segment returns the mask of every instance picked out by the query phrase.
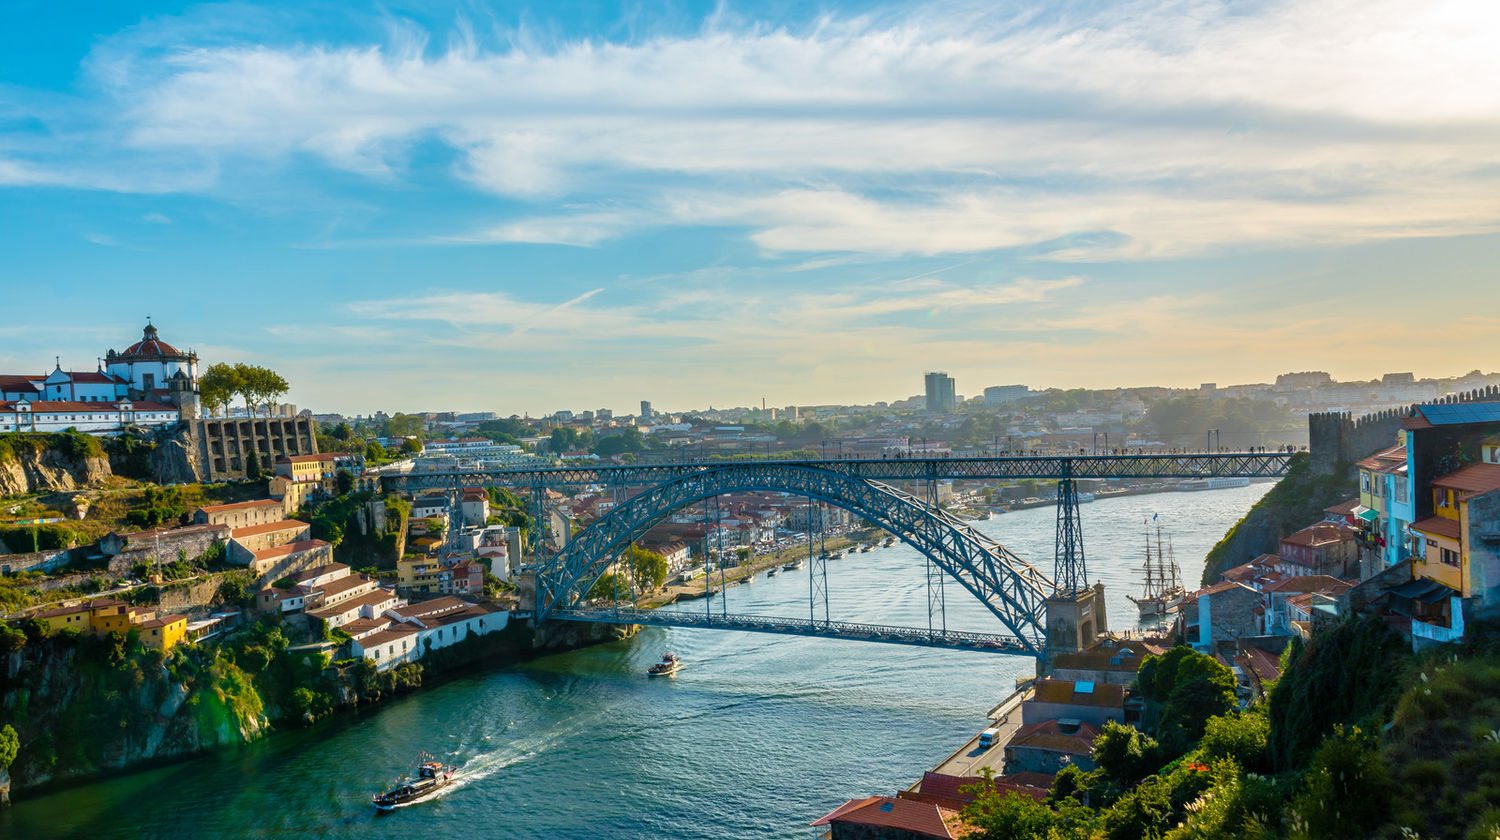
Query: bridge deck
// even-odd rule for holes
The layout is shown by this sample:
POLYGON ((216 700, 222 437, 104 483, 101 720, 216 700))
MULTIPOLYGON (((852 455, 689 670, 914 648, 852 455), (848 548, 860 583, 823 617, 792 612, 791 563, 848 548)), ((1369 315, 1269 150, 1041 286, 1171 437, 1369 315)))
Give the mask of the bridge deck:
POLYGON ((759 459, 738 461, 674 462, 621 465, 571 465, 525 469, 439 471, 383 474, 382 481, 388 488, 409 490, 477 486, 504 486, 604 484, 631 485, 656 484, 696 472, 746 466, 791 465, 886 482, 937 479, 1040 479, 1081 478, 1106 479, 1247 477, 1280 477, 1286 475, 1292 455, 1286 452, 1254 453, 1150 453, 1123 455, 1066 455, 932 458, 759 459))
POLYGON ((678 610, 586 609, 559 610, 550 612, 549 619, 603 623, 729 630, 839 639, 1029 656, 1034 655, 1014 636, 958 631, 932 631, 922 628, 776 617, 745 615, 709 615, 678 610))

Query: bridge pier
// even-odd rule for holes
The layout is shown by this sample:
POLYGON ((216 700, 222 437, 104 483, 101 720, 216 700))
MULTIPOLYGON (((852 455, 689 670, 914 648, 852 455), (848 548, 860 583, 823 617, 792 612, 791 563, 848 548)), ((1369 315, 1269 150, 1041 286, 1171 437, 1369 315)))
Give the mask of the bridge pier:
POLYGON ((1078 652, 1086 648, 1100 636, 1108 632, 1108 625, 1103 583, 1097 583, 1093 586, 1071 591, 1061 591, 1045 601, 1045 646, 1042 657, 1038 658, 1038 675, 1044 675, 1050 671, 1051 662, 1057 654, 1078 652))

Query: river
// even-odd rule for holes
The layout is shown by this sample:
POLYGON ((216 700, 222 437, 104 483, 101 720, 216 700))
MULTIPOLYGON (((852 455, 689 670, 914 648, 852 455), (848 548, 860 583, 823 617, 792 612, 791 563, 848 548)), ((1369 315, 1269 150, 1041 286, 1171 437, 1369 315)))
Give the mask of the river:
MULTIPOLYGON (((245 747, 20 802, 0 816, 0 838, 43 838, 386 837, 583 838, 765 838, 813 835, 807 824, 849 798, 905 788, 984 726, 984 714, 1035 668, 1030 658, 713 631, 646 629, 633 639, 460 677, 373 710, 304 730, 282 732, 245 747), (465 764, 464 780, 435 800, 377 818, 366 800, 421 749, 465 764), (689 663, 674 679, 647 680, 642 672, 667 648, 689 663)), ((1132 605, 1124 597, 1138 587, 1145 520, 1159 513, 1191 588, 1201 576, 1204 554, 1272 485, 1240 488, 1102 499, 1081 507, 1090 578, 1105 582, 1113 628, 1135 627, 1132 605)), ((829 562, 830 607, 834 619, 926 626, 926 597, 922 558, 900 544, 829 562)), ((977 526, 1050 572, 1055 512, 1050 506, 1000 515, 977 526)), ((730 611, 806 616, 809 572, 804 569, 729 590, 730 611)), ((947 613, 949 628, 1002 631, 979 603, 950 580, 947 613)))

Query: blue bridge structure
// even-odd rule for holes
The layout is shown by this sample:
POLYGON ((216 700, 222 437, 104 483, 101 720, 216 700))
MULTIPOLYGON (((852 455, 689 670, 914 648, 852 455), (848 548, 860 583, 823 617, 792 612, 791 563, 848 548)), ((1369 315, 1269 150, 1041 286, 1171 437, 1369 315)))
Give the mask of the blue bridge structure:
POLYGON ((1281 451, 911 458, 758 459, 602 465, 570 465, 484 471, 409 472, 382 476, 385 490, 442 490, 455 494, 467 487, 501 487, 530 493, 534 527, 529 535, 536 559, 534 620, 594 622, 717 629, 847 639, 1044 657, 1046 646, 1046 614, 1049 600, 1073 596, 1089 588, 1076 485, 1078 479, 1281 477, 1287 473, 1293 454, 1281 451), (777 492, 808 500, 809 599, 806 619, 728 614, 726 598, 705 598, 703 610, 666 609, 642 610, 616 596, 606 607, 590 603, 587 596, 601 578, 649 530, 681 511, 701 508, 705 519, 718 518, 718 497, 743 492, 777 492), (828 615, 827 565, 813 546, 811 504, 845 509, 913 547, 927 559, 928 626, 924 628, 840 622, 828 615), (1050 575, 936 504, 936 486, 941 480, 1056 479, 1057 531, 1050 575), (596 485, 616 494, 618 503, 566 540, 551 539, 547 489, 596 485), (946 628, 946 597, 953 583, 984 605, 997 621, 996 633, 961 632, 946 628))

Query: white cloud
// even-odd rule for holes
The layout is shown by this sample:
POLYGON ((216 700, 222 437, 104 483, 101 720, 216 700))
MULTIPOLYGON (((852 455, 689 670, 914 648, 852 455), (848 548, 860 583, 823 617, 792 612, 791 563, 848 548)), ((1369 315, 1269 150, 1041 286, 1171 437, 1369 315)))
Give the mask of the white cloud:
MULTIPOLYGON (((482 190, 523 200, 535 210, 438 241, 531 242, 590 246, 644 227, 671 223, 744 225, 759 246, 777 252, 959 253, 1040 243, 1077 234, 1114 232, 1110 245, 1067 246, 1052 259, 1146 258, 1196 253, 1225 245, 1339 242, 1495 230, 1500 189, 1500 8, 1458 0, 1228 4, 1212 0, 1160 0, 1028 13, 920 8, 861 18, 828 17, 795 29, 737 23, 726 12, 689 36, 538 44, 529 34, 489 51, 463 26, 447 53, 431 53, 428 33, 397 25, 389 45, 221 45, 189 30, 204 46, 131 48, 128 38, 110 45, 95 71, 115 99, 112 131, 123 149, 159 164, 176 151, 206 156, 205 172, 225 157, 274 163, 303 154, 375 179, 404 179, 415 144, 437 140, 459 153, 454 175, 482 190)), ((0 159, 0 183, 96 184, 62 167, 0 159)), ((166 172, 153 183, 178 183, 166 172)))

